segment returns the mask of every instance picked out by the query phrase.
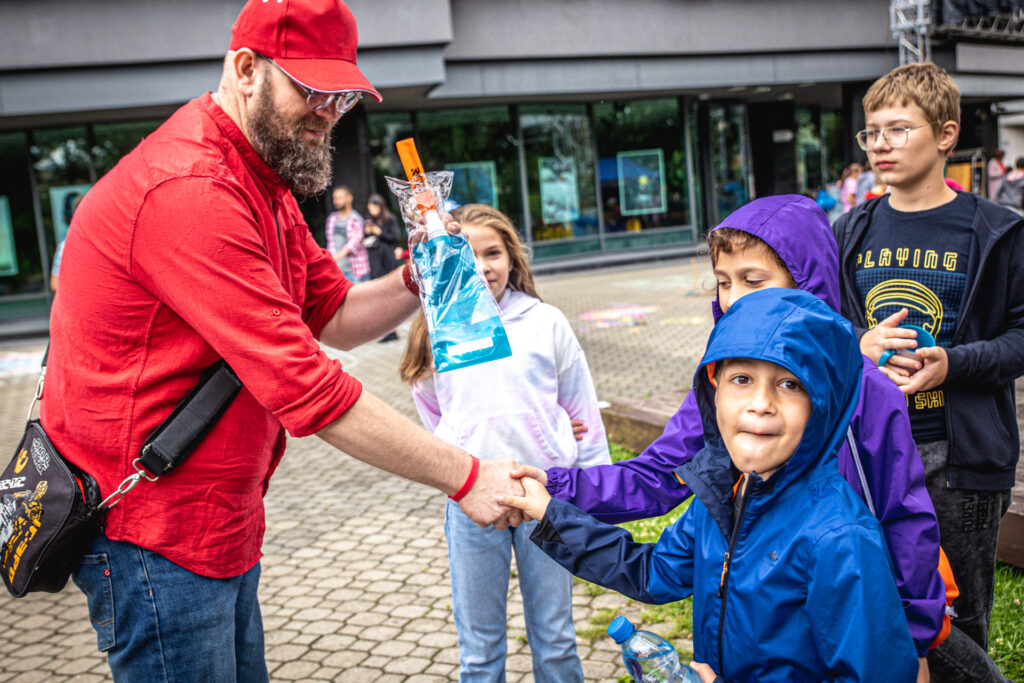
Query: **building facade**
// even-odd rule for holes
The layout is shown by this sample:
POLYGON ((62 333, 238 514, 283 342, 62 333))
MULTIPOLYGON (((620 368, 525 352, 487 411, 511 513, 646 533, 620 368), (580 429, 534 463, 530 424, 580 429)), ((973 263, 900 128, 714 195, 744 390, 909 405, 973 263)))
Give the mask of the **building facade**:
MULTIPOLYGON (((480 0, 349 0, 360 29, 359 65, 384 96, 384 103, 365 102, 341 119, 335 133, 335 182, 352 187, 358 208, 372 191, 388 195, 384 177, 402 175, 393 142, 414 135, 426 168, 455 172, 454 202, 484 201, 510 214, 532 248, 537 268, 667 256, 692 251, 708 227, 753 196, 787 192, 812 193, 861 156, 852 136, 863 124, 858 101, 871 81, 897 64, 898 50, 889 29, 889 0, 634 0, 509 0, 499 3, 480 0)), ((49 276, 55 250, 66 232, 78 197, 182 103, 216 86, 240 0, 50 0, 45 3, 0 3, 0 327, 45 320, 52 297, 49 276)), ((963 147, 995 148, 993 101, 1024 96, 1024 48, 986 45, 961 42, 934 45, 932 59, 952 72, 965 96, 963 147)), ((321 238, 329 201, 326 194, 301 202, 313 233, 321 238)))

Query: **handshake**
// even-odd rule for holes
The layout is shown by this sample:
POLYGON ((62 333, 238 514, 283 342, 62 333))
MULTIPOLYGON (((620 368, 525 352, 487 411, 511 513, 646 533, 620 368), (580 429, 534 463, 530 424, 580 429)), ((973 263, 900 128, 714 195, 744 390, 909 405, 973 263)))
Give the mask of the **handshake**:
POLYGON ((545 471, 538 468, 522 465, 507 459, 481 461, 476 480, 469 492, 458 503, 461 510, 482 528, 493 524, 497 529, 503 529, 542 517, 551 498, 546 489, 547 477, 545 471))

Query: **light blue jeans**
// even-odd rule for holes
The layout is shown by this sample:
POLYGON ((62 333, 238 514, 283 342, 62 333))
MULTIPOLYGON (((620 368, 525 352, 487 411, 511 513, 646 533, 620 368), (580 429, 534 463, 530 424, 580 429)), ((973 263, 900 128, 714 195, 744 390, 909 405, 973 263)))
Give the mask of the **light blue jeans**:
POLYGON ((448 500, 445 523, 453 599, 453 613, 458 635, 460 662, 460 682, 504 683, 505 679, 506 637, 506 607, 512 552, 515 552, 520 590, 523 597, 527 637, 532 656, 534 680, 538 683, 583 683, 582 665, 576 651, 575 630, 572 617, 572 576, 546 555, 528 539, 537 522, 526 523, 500 532, 492 526, 482 530, 460 510, 457 504, 448 500))
POLYGON ((220 683, 257 683, 269 680, 265 660, 262 620, 257 599, 260 565, 237 577, 216 579, 196 575, 153 552, 130 543, 112 541, 102 536, 96 538, 73 574, 73 580, 86 596, 99 650, 106 653, 115 682, 153 681, 158 683, 213 681, 220 683))

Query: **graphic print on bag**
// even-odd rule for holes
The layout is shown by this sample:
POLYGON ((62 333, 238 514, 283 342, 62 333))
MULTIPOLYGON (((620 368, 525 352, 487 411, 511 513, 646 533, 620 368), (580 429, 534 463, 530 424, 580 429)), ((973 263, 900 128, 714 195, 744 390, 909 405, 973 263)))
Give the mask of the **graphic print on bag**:
MULTIPOLYGON (((919 326, 931 334, 939 346, 950 347, 958 320, 960 303, 967 281, 968 260, 972 237, 970 228, 975 212, 975 201, 967 194, 961 193, 951 202, 935 209, 916 212, 897 212, 882 200, 873 210, 871 228, 856 249, 855 282, 868 327, 873 327, 905 307, 909 312, 903 323, 919 326)), ((943 407, 945 403, 944 390, 938 388, 906 397, 914 439, 920 444, 947 438, 943 407)))
POLYGON ((47 480, 38 481, 34 490, 4 495, 0 507, 0 541, 2 541, 2 554, 0 562, 8 571, 8 579, 13 580, 23 554, 42 524, 43 508, 42 499, 47 490, 47 480))

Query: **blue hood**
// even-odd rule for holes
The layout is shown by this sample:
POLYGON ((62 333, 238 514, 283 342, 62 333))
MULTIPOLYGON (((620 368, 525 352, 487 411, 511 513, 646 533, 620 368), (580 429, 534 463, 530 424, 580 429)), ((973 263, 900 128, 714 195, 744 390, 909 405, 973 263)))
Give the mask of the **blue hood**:
MULTIPOLYGON (((809 291, 825 301, 833 310, 840 311, 840 298, 838 268, 838 248, 826 214, 812 199, 799 195, 791 194, 763 197, 748 203, 731 214, 711 231, 727 227, 750 233, 767 243, 786 264, 799 289, 809 291), (799 229, 800 239, 793 239, 792 234, 799 229)), ((712 304, 714 319, 718 320, 723 315, 716 298, 712 304)))
POLYGON ((752 476, 752 482, 765 496, 778 497, 796 481, 811 481, 818 469, 824 472, 837 471, 836 453, 843 440, 859 396, 863 362, 852 325, 816 296, 802 290, 772 288, 748 294, 734 304, 713 329, 706 352, 695 374, 694 387, 703 422, 706 448, 689 463, 679 468, 679 475, 702 500, 728 538, 732 517, 732 487, 739 473, 732 466, 717 426, 714 401, 715 393, 705 369, 709 363, 734 358, 745 358, 771 362, 791 370, 805 388, 811 401, 812 411, 796 453, 765 483, 752 476))

